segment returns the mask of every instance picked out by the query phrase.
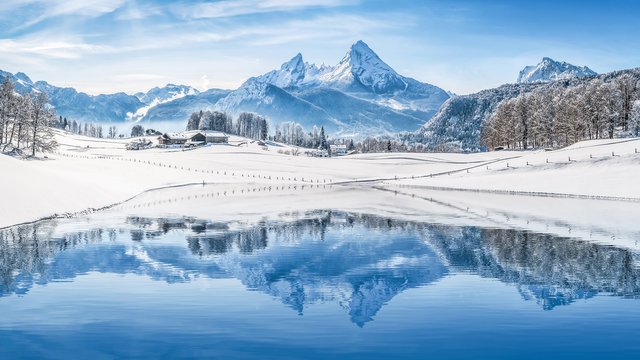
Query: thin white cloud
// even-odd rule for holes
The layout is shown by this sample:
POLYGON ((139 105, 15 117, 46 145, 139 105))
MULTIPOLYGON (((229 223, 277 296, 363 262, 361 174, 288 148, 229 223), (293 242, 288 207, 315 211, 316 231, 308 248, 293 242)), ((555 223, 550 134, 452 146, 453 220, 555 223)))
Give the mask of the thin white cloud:
POLYGON ((383 18, 363 17, 355 15, 340 15, 338 16, 321 16, 310 19, 302 20, 293 20, 285 23, 280 26, 262 26, 246 29, 242 34, 248 43, 252 45, 272 45, 289 43, 294 41, 311 40, 343 40, 348 39, 355 40, 369 36, 374 32, 392 29, 397 25, 396 21, 383 18))
POLYGON ((72 15, 91 18, 115 11, 123 5, 126 0, 84 0, 80 1, 68 0, 4 0, 0 7, 0 11, 7 12, 14 12, 20 9, 31 8, 36 15, 26 21, 20 28, 27 28, 43 21, 47 19, 65 15, 72 15))
POLYGON ((232 17, 234 16, 256 14, 280 11, 302 10, 309 8, 338 7, 357 4, 360 0, 227 0, 209 3, 201 3, 190 5, 179 5, 173 6, 174 13, 184 18, 195 19, 232 17))
POLYGON ((111 51, 109 47, 66 40, 42 39, 22 39, 18 40, 14 39, 0 39, 0 54, 13 55, 31 55, 50 58, 69 59, 74 59, 79 58, 85 54, 90 53, 94 53, 107 52, 111 51))
POLYGON ((132 21, 141 20, 149 17, 161 15, 165 12, 162 7, 158 5, 139 5, 134 2, 130 2, 123 6, 117 9, 116 18, 122 21, 132 21))
MULTIPOLYGON (((356 15, 335 15, 333 16, 318 16, 307 19, 297 19, 286 21, 280 21, 276 27, 274 23, 259 23, 241 24, 233 26, 212 27, 208 25, 194 24, 181 24, 161 30, 156 29, 154 32, 139 36, 135 44, 129 43, 125 46, 114 46, 114 51, 121 52, 176 48, 198 43, 209 44, 228 42, 232 41, 237 45, 273 45, 305 40, 337 40, 365 38, 375 32, 388 31, 398 26, 398 17, 364 17, 356 15)), ((409 21, 407 17, 402 17, 401 21, 405 24, 409 21)))

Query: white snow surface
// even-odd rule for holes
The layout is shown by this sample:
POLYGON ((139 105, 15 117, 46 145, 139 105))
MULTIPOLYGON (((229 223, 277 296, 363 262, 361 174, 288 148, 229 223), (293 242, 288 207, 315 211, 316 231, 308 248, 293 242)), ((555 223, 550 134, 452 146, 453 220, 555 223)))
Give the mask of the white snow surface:
MULTIPOLYGON (((379 187, 393 190, 410 188, 428 193, 436 188, 445 188, 492 192, 510 192, 598 197, 626 198, 640 200, 640 187, 637 182, 640 172, 640 154, 635 153, 636 148, 640 149, 640 139, 588 141, 557 151, 499 152, 464 154, 421 154, 391 153, 354 155, 337 158, 318 158, 288 155, 278 152, 294 148, 273 143, 265 147, 246 139, 232 136, 229 145, 215 145, 187 151, 180 149, 157 149, 126 151, 124 146, 129 140, 94 139, 58 131, 56 135, 60 144, 59 152, 37 160, 22 160, 0 155, 0 228, 65 213, 70 214, 103 207, 126 200, 150 189, 189 184, 202 184, 228 190, 230 194, 224 204, 245 207, 239 194, 231 195, 232 189, 294 186, 297 202, 305 202, 304 192, 298 192, 301 187, 335 184, 334 188, 349 186, 364 189, 379 187)), ((358 196, 344 196, 343 208, 358 196)), ((465 192, 462 197, 473 198, 480 195, 475 192, 465 192)), ((401 208, 404 200, 398 198, 396 205, 401 208)), ((272 202, 277 203, 282 199, 274 197, 272 202)))

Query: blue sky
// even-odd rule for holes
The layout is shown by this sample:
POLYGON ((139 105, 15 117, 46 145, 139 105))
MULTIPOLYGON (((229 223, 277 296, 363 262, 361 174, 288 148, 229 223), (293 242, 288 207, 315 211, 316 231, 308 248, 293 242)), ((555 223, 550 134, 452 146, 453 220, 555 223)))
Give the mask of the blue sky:
POLYGON ((250 76, 258 75, 275 68, 299 52, 310 62, 336 64, 354 41, 363 40, 386 62, 400 73, 460 94, 464 94, 514 81, 519 70, 526 65, 535 64, 544 56, 590 67, 598 73, 640 66, 640 29, 637 25, 640 6, 638 1, 539 1, 349 0, 261 0, 193 1, 129 0, 3 0, 0 4, 0 69, 12 72, 23 71, 35 80, 45 80, 57 86, 71 86, 91 94, 122 91, 131 93, 170 83, 188 84, 199 88, 235 88, 250 76))

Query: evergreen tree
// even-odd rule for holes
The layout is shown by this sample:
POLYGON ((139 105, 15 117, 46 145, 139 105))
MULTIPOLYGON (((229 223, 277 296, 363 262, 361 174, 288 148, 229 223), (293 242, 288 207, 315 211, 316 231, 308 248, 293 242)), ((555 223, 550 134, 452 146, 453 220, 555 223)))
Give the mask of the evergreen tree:
POLYGON ((329 151, 329 147, 327 143, 327 139, 326 139, 324 127, 322 125, 320 132, 320 143, 319 148, 325 150, 329 151))

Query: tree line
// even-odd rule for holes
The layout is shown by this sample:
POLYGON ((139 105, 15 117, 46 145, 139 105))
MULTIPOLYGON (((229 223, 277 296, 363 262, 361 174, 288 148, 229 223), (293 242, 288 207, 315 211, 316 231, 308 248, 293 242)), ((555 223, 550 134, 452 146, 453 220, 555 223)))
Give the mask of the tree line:
POLYGON ((123 134, 118 134, 117 126, 108 126, 106 134, 102 125, 93 123, 85 123, 74 121, 69 121, 65 118, 60 117, 60 119, 57 124, 58 128, 77 134, 91 137, 100 138, 115 138, 119 136, 122 138, 123 134))
POLYGON ((56 118, 53 109, 49 106, 47 95, 43 92, 21 95, 16 92, 15 84, 6 76, 0 87, 0 145, 2 152, 11 151, 18 153, 29 151, 33 157, 38 152, 49 152, 54 150, 57 145, 51 127, 55 125, 56 118))
POLYGON ((572 87, 537 90, 502 101, 487 122, 483 124, 481 138, 484 145, 491 149, 502 147, 516 149, 541 148, 556 148, 570 145, 581 140, 636 136, 640 136, 640 79, 632 74, 625 74, 609 79, 599 77, 572 87))
POLYGON ((383 136, 369 137, 359 140, 355 140, 352 138, 329 138, 325 132, 324 127, 313 126, 311 131, 307 132, 303 126, 296 122, 284 122, 276 126, 275 134, 270 137, 272 140, 283 143, 307 148, 325 150, 329 151, 331 145, 344 145, 348 151, 357 151, 362 153, 381 152, 430 152, 431 150, 425 145, 418 143, 414 143, 402 140, 400 136, 383 136))
MULTIPOLYGON (((268 134, 268 121, 263 117, 254 113, 243 112, 238 117, 236 121, 227 113, 216 111, 200 111, 192 113, 187 122, 186 130, 214 130, 260 140, 270 140, 282 143, 306 148, 330 151, 330 145, 345 145, 348 151, 371 152, 426 152, 431 150, 426 146, 419 143, 412 143, 402 140, 398 137, 383 136, 377 137, 370 137, 357 141, 350 139, 329 138, 326 133, 324 127, 318 128, 315 124, 309 132, 298 122, 283 122, 276 125, 273 135, 268 134)), ((140 128, 136 132, 142 135, 144 130, 140 128)))
POLYGON ((201 111, 192 113, 187 122, 186 130, 205 130, 220 131, 228 134, 232 134, 258 140, 264 140, 268 139, 269 127, 267 119, 264 117, 254 113, 244 112, 239 114, 238 118, 234 121, 232 117, 227 113, 216 111, 201 111))
POLYGON ((319 128, 314 125, 311 131, 307 132, 302 125, 296 122, 284 122, 277 125, 273 135, 269 135, 269 123, 267 119, 259 114, 248 112, 244 112, 240 113, 234 122, 232 116, 224 112, 216 111, 202 111, 192 113, 187 122, 186 130, 208 130, 219 131, 258 140, 270 140, 292 145, 308 148, 329 150, 329 146, 328 139, 325 133, 324 126, 319 128))

